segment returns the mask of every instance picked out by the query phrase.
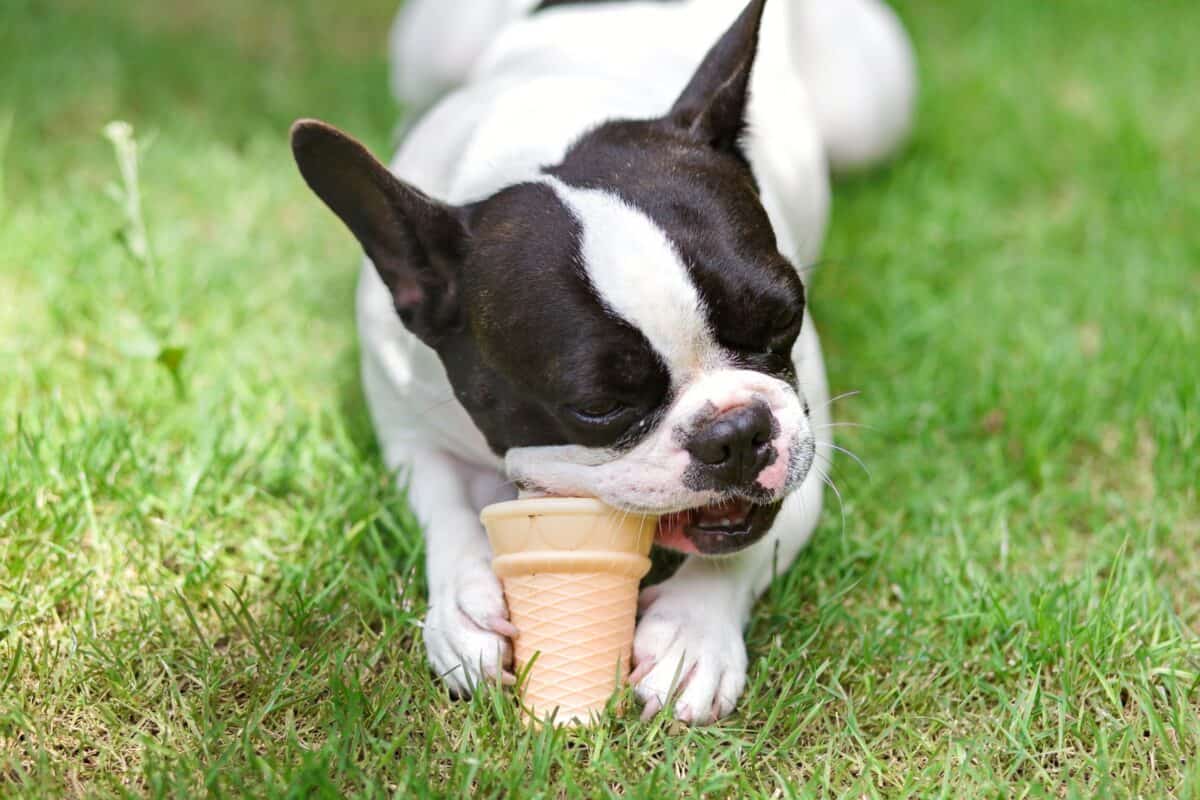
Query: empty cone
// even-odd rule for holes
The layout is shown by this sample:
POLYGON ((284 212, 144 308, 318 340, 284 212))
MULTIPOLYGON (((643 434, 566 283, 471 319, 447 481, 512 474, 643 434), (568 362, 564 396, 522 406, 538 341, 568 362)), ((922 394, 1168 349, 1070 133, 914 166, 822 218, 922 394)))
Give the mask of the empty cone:
POLYGON ((655 519, 621 512, 592 499, 555 498, 502 503, 485 508, 481 516, 492 546, 494 571, 501 579, 513 624, 521 631, 513 645, 517 674, 527 673, 523 686, 522 708, 537 721, 553 716, 557 723, 585 724, 600 712, 628 672, 635 626, 639 581, 650 570, 649 554, 655 531, 655 519))

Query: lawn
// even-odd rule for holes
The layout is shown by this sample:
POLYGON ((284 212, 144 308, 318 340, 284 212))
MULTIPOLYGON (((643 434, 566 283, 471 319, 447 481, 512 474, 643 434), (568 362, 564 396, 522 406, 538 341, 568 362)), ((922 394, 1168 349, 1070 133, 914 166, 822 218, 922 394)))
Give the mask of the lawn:
POLYGON ((420 533, 379 460, 357 384, 352 299, 358 257, 353 242, 300 183, 285 141, 293 117, 324 116, 385 152, 400 113, 388 96, 383 38, 394 0, 215 2, 4 0, 0 27, 0 796, 274 796, 671 797, 1200 797, 1200 196, 1199 5, 1191 0, 900 1, 921 53, 924 95, 916 139, 896 165, 839 186, 830 241, 812 293, 836 394, 842 444, 861 456, 870 474, 843 458, 834 475, 839 492, 813 545, 763 598, 750 629, 751 683, 737 715, 707 730, 623 715, 589 732, 524 732, 504 695, 451 704, 425 667, 419 633, 424 601, 420 533))

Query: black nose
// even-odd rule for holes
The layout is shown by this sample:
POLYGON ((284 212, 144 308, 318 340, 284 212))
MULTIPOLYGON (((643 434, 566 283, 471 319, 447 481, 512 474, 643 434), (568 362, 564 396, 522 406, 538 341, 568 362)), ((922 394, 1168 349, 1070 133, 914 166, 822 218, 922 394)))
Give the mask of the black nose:
POLYGON ((695 433, 687 442, 686 448, 692 455, 701 471, 717 486, 725 488, 751 485, 761 471, 774 460, 775 454, 771 442, 773 437, 774 421, 771 411, 764 403, 758 402, 725 412, 695 433))

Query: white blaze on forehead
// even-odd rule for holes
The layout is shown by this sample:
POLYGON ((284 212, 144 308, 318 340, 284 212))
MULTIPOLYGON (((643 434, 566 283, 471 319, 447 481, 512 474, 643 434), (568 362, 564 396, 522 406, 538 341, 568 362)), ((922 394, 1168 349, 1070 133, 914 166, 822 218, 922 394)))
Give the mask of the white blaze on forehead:
POLYGON ((667 365, 673 383, 677 385, 720 362, 720 352, 707 323, 703 303, 687 269, 675 247, 650 218, 611 193, 600 190, 576 188, 550 177, 544 179, 572 212, 582 229, 581 249, 586 273, 601 301, 608 310, 640 331, 667 365))

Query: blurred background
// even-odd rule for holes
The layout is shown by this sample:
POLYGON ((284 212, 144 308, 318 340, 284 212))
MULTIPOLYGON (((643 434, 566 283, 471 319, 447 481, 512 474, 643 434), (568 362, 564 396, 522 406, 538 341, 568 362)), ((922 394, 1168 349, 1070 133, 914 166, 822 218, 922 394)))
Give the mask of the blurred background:
POLYGON ((830 239, 811 294, 838 400, 839 440, 866 463, 839 462, 828 517, 813 546, 766 596, 750 632, 751 686, 738 716, 708 732, 615 720, 589 741, 521 733, 502 700, 449 704, 424 665, 418 626, 424 607, 419 532, 379 461, 358 389, 352 302, 359 255, 353 240, 303 187, 289 156, 286 129, 297 116, 326 118, 388 156, 403 112, 388 95, 385 44, 395 0, 289 1, 5 0, 0 5, 0 796, 362 793, 595 796, 617 790, 654 798, 683 792, 878 795, 1186 796, 1200 786, 1200 547, 1200 364, 1199 5, 1192 1, 896 0, 921 57, 923 99, 914 141, 892 166, 838 184, 830 239))

